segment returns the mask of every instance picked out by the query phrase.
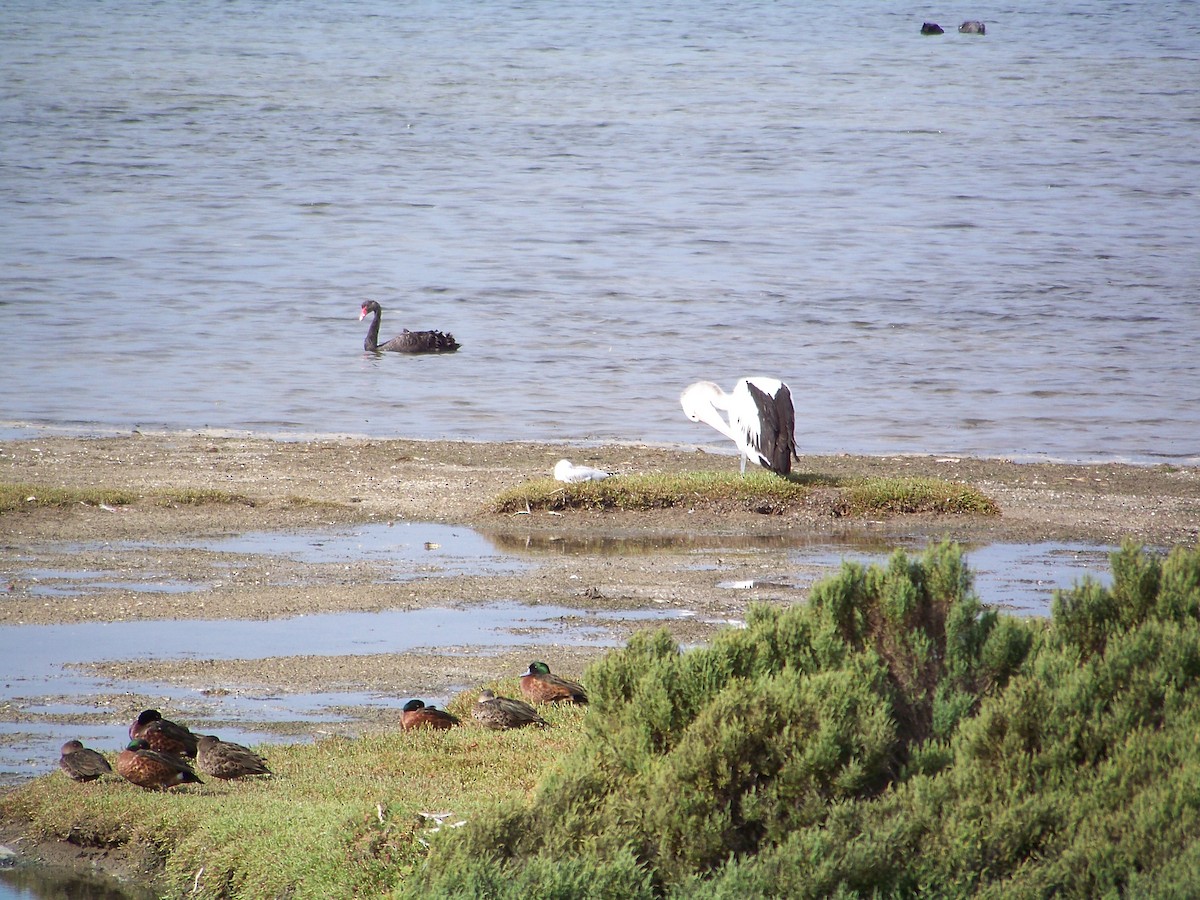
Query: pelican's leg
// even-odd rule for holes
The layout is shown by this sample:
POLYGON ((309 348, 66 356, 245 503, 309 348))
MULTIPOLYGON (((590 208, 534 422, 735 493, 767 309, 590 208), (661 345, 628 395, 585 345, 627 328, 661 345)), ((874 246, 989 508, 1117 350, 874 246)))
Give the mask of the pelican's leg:
POLYGON ((740 470, 742 475, 744 476, 746 467, 747 457, 744 455, 740 455, 740 470))

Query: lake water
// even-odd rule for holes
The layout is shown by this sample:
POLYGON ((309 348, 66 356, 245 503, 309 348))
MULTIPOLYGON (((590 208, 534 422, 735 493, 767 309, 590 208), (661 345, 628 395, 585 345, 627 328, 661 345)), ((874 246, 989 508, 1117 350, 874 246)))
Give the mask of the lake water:
POLYGON ((793 386, 801 452, 942 453, 1196 464, 1200 459, 1200 249, 1200 17, 1189 0, 1144 5, 1086 0, 1037 6, 987 2, 951 12, 860 0, 820 5, 673 0, 647 5, 614 0, 294 3, 6 2, 0 49, 0 436, 198 429, 294 436, 337 433, 425 438, 615 440, 721 445, 718 435, 683 418, 676 397, 689 381, 772 373, 793 386), (383 338, 409 327, 451 330, 464 346, 451 357, 366 356, 357 308, 366 297, 383 303, 383 338), (986 37, 957 34, 965 17, 986 20, 986 37), (922 19, 939 19, 947 34, 920 36, 922 19))

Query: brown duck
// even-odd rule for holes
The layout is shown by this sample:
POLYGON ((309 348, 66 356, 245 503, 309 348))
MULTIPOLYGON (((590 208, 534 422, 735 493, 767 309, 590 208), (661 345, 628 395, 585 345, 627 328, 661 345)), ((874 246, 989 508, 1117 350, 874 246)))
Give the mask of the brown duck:
POLYGON ((93 781, 106 774, 111 774, 113 770, 105 757, 97 751, 87 748, 78 740, 71 740, 62 745, 59 766, 69 776, 76 781, 83 782, 93 781))
POLYGON ((482 690, 472 712, 474 718, 488 728, 497 729, 510 729, 533 725, 545 727, 549 724, 528 704, 522 701, 496 695, 492 690, 482 690))
POLYGON ((536 703, 559 702, 568 702, 578 704, 588 704, 588 699, 585 689, 579 684, 552 674, 547 664, 539 661, 535 661, 530 664, 529 669, 520 679, 521 692, 529 700, 536 703))
POLYGON ((404 730, 410 730, 423 727, 438 729, 448 729, 461 723, 459 719, 447 711, 427 706, 422 700, 414 699, 407 702, 403 708, 401 718, 401 725, 404 730))
POLYGON ((144 739, 135 739, 117 755, 116 771, 128 781, 147 790, 165 790, 182 784, 202 782, 186 760, 178 755, 152 750, 144 739))
POLYGON ((388 351, 413 354, 454 352, 461 346, 454 338, 452 334, 434 330, 420 331, 411 331, 404 329, 403 333, 382 344, 378 343, 382 310, 377 301, 369 300, 362 304, 360 312, 360 321, 368 315, 373 314, 373 318, 364 341, 364 350, 371 352, 388 351))
POLYGON ((144 740, 150 748, 159 752, 195 758, 197 751, 198 737, 184 726, 163 718, 157 709, 148 709, 143 711, 131 725, 129 731, 130 740, 144 740))
POLYGON ((205 774, 215 778, 227 780, 251 776, 272 774, 263 758, 249 748, 233 742, 222 741, 219 737, 212 735, 204 735, 198 739, 197 768, 205 774))

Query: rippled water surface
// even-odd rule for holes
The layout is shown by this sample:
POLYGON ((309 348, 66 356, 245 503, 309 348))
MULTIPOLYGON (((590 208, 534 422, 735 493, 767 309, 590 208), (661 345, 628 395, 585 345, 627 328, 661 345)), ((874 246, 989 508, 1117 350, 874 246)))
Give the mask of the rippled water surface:
POLYGON ((1200 459, 1199 313, 1200 19, 1185 0, 1145 7, 1085 0, 1043 8, 995 4, 970 11, 987 22, 987 36, 920 36, 921 17, 880 2, 803 5, 760 2, 424 2, 144 4, 140 2, 9 4, 0 40, 0 325, 4 338, 0 434, 24 437, 44 430, 221 429, 291 435, 326 433, 497 439, 619 439, 707 444, 716 436, 682 417, 676 395, 690 381, 772 373, 793 385, 802 451, 920 452, 1184 462, 1200 459), (405 327, 450 329, 464 346, 453 357, 364 356, 357 307, 368 296, 384 304, 384 338, 405 327))

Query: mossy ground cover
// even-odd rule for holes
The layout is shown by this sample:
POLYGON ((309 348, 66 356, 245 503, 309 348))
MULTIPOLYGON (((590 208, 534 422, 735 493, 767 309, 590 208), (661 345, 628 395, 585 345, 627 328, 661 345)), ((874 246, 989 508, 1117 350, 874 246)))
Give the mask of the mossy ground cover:
POLYGON ((939 513, 989 515, 999 512, 995 502, 971 485, 924 477, 846 477, 796 473, 786 478, 762 472, 738 473, 693 472, 680 474, 656 474, 616 476, 600 481, 566 484, 549 479, 537 479, 505 491, 492 501, 491 512, 510 514, 539 509, 556 511, 570 509, 638 511, 700 505, 739 504, 758 511, 778 513, 816 503, 828 508, 832 515, 939 513))
POLYGON ((215 489, 194 488, 162 489, 145 494, 125 489, 101 487, 85 488, 71 488, 52 485, 17 482, 0 482, 0 515, 34 507, 67 508, 74 506, 116 507, 145 502, 169 506, 194 506, 207 503, 231 503, 252 505, 252 501, 243 496, 215 489))
POLYGON ((960 547, 942 543, 916 559, 897 552, 885 567, 850 565, 814 588, 807 605, 753 608, 745 628, 725 631, 708 647, 684 651, 663 631, 643 633, 589 668, 584 677, 592 702, 587 712, 554 709, 551 729, 498 734, 464 726, 446 733, 392 734, 267 750, 277 778, 246 785, 207 785, 170 795, 145 794, 118 782, 76 786, 57 773, 24 786, 0 800, 4 817, 30 820, 36 830, 83 840, 153 842, 166 859, 165 883, 175 896, 627 897, 1030 896, 1190 896, 1200 876, 1200 550, 1175 549, 1166 559, 1130 546, 1113 555, 1113 586, 1088 581, 1055 596, 1050 620, 1020 620, 980 607, 960 547), (468 824, 428 836, 419 823, 419 812, 450 811, 468 824))

